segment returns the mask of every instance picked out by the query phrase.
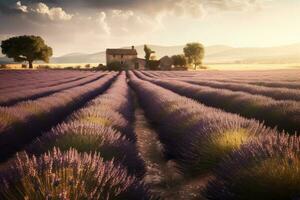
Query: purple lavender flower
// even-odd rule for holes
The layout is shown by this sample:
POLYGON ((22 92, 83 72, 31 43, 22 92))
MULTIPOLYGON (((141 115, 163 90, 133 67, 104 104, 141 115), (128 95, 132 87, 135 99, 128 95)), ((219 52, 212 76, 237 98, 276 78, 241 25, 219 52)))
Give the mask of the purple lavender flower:
POLYGON ((265 200, 300 199, 300 190, 299 186, 300 182, 300 137, 274 134, 275 135, 269 135, 246 145, 226 158, 225 160, 216 171, 215 176, 209 183, 206 189, 202 192, 207 199, 215 200, 220 199, 227 200, 251 200, 249 199, 265 200))
POLYGON ((146 186, 135 178, 127 174, 126 170, 119 166, 117 166, 112 162, 104 162, 101 157, 95 154, 79 154, 76 150, 72 150, 62 153, 57 149, 53 150, 37 158, 26 155, 22 157, 17 157, 10 169, 0 174, 0 199, 30 199, 34 200, 43 199, 127 199, 152 199, 146 186))

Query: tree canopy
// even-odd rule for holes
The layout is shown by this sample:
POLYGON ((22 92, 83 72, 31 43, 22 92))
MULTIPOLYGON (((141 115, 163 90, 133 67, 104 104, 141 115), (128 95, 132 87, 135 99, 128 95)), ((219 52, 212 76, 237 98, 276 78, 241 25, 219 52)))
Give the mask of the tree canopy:
POLYGON ((184 55, 174 55, 173 54, 172 59, 174 66, 178 66, 182 67, 186 65, 187 63, 186 64, 186 59, 184 55))
POLYGON ((149 62, 152 54, 156 52, 152 50, 151 49, 151 48, 146 45, 144 45, 145 58, 146 64, 146 68, 149 68, 149 62))
POLYGON ((2 50, 2 54, 6 55, 9 58, 13 58, 15 62, 22 62, 27 61, 29 64, 29 68, 33 68, 33 61, 38 60, 46 62, 49 62, 49 59, 53 54, 52 48, 46 45, 44 40, 41 37, 37 36, 29 36, 25 35, 23 36, 13 37, 6 40, 2 41, 1 46, 2 50))
POLYGON ((184 51, 184 53, 187 58, 188 64, 193 65, 194 65, 194 69, 196 70, 198 65, 199 66, 202 65, 202 61, 204 57, 205 51, 204 46, 202 44, 198 43, 189 43, 185 46, 184 51))

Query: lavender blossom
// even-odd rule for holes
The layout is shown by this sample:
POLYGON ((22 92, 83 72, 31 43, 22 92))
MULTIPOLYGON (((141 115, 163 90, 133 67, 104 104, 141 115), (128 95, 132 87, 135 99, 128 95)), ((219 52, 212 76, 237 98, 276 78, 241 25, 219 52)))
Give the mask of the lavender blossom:
POLYGON ((9 170, 0 173, 0 199, 30 199, 34 200, 43 199, 108 199, 152 199, 145 185, 133 177, 129 176, 126 171, 121 167, 116 165, 112 162, 105 162, 98 155, 86 154, 79 154, 76 150, 72 150, 62 153, 57 148, 39 157, 31 157, 25 154, 23 157, 18 156, 9 170))
POLYGON ((207 199, 216 200, 230 200, 251 200, 249 199, 265 200, 300 199, 300 190, 299 186, 300 182, 300 142, 299 137, 294 136, 280 135, 276 135, 269 135, 259 140, 257 140, 244 146, 226 158, 226 159, 215 172, 215 178, 210 181, 207 187, 202 193, 207 199))

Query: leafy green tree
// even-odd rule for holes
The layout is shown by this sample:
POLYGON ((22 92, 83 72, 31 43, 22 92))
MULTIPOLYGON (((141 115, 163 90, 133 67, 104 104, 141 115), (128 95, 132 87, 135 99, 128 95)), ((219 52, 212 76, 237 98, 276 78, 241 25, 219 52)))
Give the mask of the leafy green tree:
POLYGON ((144 67, 149 68, 149 62, 152 54, 156 52, 152 50, 151 49, 151 48, 146 45, 144 45, 144 49, 145 55, 146 66, 144 67))
POLYGON ((52 48, 46 45, 44 41, 41 37, 37 36, 29 36, 25 35, 23 36, 13 37, 3 41, 2 42, 1 46, 2 50, 2 54, 6 55, 9 58, 13 58, 15 62, 22 62, 27 61, 29 64, 29 68, 33 68, 33 63, 36 59, 37 60, 43 61, 48 63, 49 62, 49 58, 53 55, 52 48))
POLYGON ((187 63, 186 58, 184 55, 173 55, 172 58, 174 66, 179 66, 181 67, 186 66, 187 63))
POLYGON ((184 51, 184 53, 187 58, 188 64, 193 65, 195 70, 197 69, 197 66, 201 66, 202 65, 202 61, 204 57, 205 51, 204 46, 202 44, 198 43, 189 43, 185 46, 184 51))

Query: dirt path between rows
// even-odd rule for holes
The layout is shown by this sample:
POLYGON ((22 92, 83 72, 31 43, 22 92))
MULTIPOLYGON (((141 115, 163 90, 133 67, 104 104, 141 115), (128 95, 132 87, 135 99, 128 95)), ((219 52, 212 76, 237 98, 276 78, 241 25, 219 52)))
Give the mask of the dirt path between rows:
POLYGON ((137 146, 142 158, 144 159, 146 167, 146 174, 144 180, 150 187, 152 193, 166 200, 186 200, 205 199, 199 196, 200 189, 204 187, 208 180, 209 176, 203 177, 204 178, 199 177, 195 179, 191 180, 187 180, 180 174, 178 172, 176 168, 176 164, 172 161, 168 161, 164 158, 163 153, 163 148, 157 137, 157 133, 156 132, 151 125, 147 120, 142 109, 137 105, 135 113, 135 122, 134 126, 137 137, 137 146))

